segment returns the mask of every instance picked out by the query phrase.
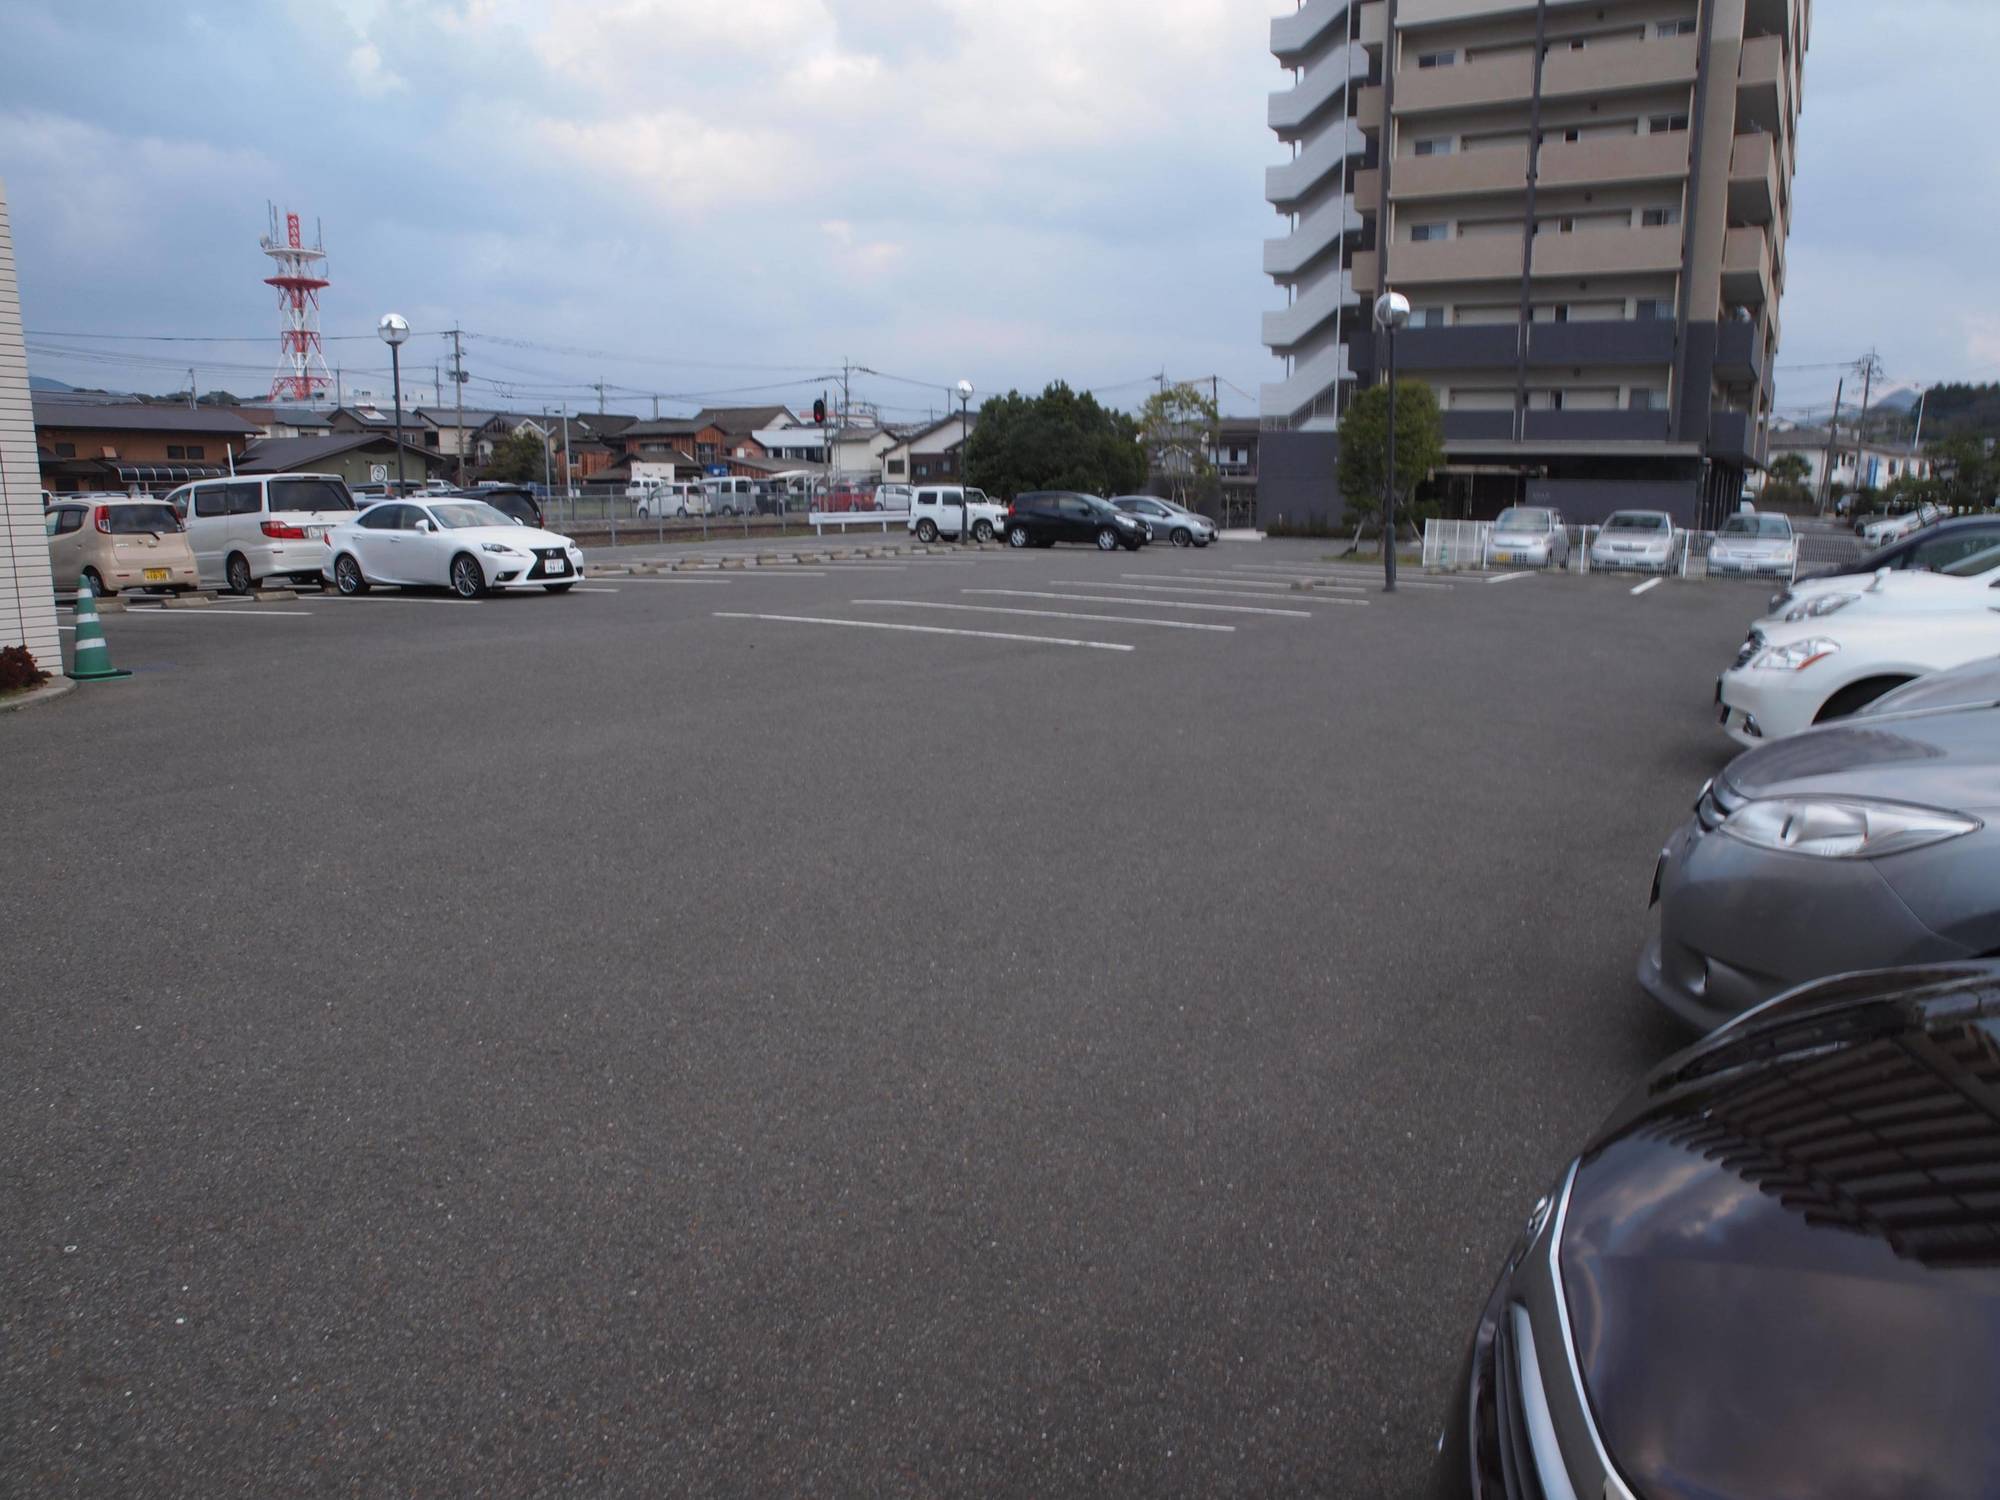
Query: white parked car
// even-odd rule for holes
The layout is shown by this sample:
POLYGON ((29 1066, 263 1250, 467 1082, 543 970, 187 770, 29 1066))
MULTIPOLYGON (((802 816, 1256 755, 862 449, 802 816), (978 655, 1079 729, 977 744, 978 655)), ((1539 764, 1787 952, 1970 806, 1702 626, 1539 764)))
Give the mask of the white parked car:
POLYGON ((635 514, 642 519, 661 517, 681 518, 708 514, 708 493, 699 482, 664 482, 650 485, 635 507, 635 514))
POLYGON ((1790 624, 1846 612, 1860 614, 1945 612, 2000 605, 2000 545, 1991 546, 1930 571, 1881 569, 1874 575, 1851 575, 1805 581, 1794 585, 1764 624, 1790 624))
POLYGON ((1802 731, 1814 724, 1847 716, 1908 681, 2000 653, 2000 610, 1974 607, 1943 613, 1849 615, 1754 627, 1734 663, 1717 682, 1721 726, 1740 744, 1753 745, 1802 731))
POLYGON ((244 594, 273 575, 305 583, 320 581, 326 532, 352 517, 357 507, 343 480, 331 474, 292 473, 198 481, 175 490, 166 497, 182 520, 203 584, 244 594))
POLYGON ((876 509, 891 511, 908 511, 914 506, 914 486, 897 483, 878 485, 876 496, 876 509))
POLYGON ((1590 568, 1601 571, 1632 569, 1666 573, 1677 560, 1680 537, 1669 514, 1663 511, 1616 511, 1608 517, 1592 542, 1589 551, 1590 568))
POLYGON ((1710 576, 1773 576, 1789 578, 1796 569, 1799 542, 1788 517, 1778 513, 1739 512, 1728 517, 1715 533, 1706 565, 1710 576))
POLYGON ((1944 513, 1933 504, 1925 503, 1916 510, 1899 515, 1878 518, 1867 523, 1861 528, 1860 535, 1864 543, 1871 547, 1882 547, 1903 539, 1942 518, 1944 513))
POLYGON ((474 599, 491 590, 540 588, 558 594, 574 586, 584 561, 575 543, 565 536, 527 526, 475 497, 381 502, 327 533, 322 546, 321 574, 344 595, 361 594, 374 584, 448 587, 462 598, 474 599))
POLYGON ((1484 562, 1488 568, 1500 565, 1540 567, 1567 567, 1571 545, 1560 512, 1548 507, 1513 507, 1500 512, 1486 546, 1484 562))
POLYGON ((991 541, 1003 531, 1007 507, 999 502, 989 500, 981 488, 954 486, 920 486, 913 493, 906 529, 926 543, 944 537, 956 537, 960 534, 962 517, 968 516, 972 537, 978 541, 991 541))

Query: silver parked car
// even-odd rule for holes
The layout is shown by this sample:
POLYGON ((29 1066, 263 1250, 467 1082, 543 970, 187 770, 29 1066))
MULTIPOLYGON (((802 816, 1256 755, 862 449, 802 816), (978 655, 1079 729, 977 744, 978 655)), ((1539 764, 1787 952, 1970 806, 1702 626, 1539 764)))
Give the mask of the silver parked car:
POLYGON ((1112 497, 1111 504, 1134 516, 1147 526, 1152 539, 1168 541, 1179 547, 1204 547, 1216 538, 1217 528, 1211 520, 1171 501, 1156 497, 1127 495, 1112 497))
POLYGON ((1709 1029, 1801 982, 1852 971, 2000 955, 2000 660, 1988 658, 1884 697, 1862 715, 1809 730, 1740 755, 1704 789, 1692 817, 1662 849, 1653 881, 1659 931, 1638 962, 1638 979, 1652 996, 1689 1023, 1709 1029))
POLYGON ((1501 512, 1486 545, 1484 562, 1487 567, 1502 565, 1541 567, 1566 567, 1570 557, 1570 543, 1560 512, 1549 507, 1513 507, 1501 512))
POLYGON ((1676 560, 1679 535, 1668 512, 1636 511, 1615 511, 1605 522, 1589 548, 1589 562, 1593 570, 1635 569, 1656 572, 1667 572, 1676 560))
POLYGON ((1799 546, 1789 518, 1781 514, 1742 512, 1729 516, 1716 531, 1708 557, 1708 572, 1713 575, 1790 577, 1795 570, 1799 546))

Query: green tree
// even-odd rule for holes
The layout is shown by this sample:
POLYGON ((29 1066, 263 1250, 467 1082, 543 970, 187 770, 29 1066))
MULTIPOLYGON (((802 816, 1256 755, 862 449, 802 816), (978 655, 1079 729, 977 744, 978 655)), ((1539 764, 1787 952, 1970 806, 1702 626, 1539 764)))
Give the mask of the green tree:
POLYGON ((539 482, 545 477, 547 450, 543 439, 530 428, 522 427, 496 443, 492 458, 479 470, 482 478, 511 482, 539 482))
POLYGON ((1137 490, 1146 479, 1147 460, 1136 422, 1129 415, 1101 406, 1090 393, 1075 394, 1064 382, 1054 382, 1039 396, 1022 396, 1017 390, 984 401, 966 447, 967 481, 993 495, 1009 498, 1029 490, 1062 489, 1107 495, 1137 490))
POLYGON ((1955 506, 1982 507, 1990 503, 2000 479, 2000 464, 1988 453, 1985 439, 1971 432, 1955 432, 1927 446, 1927 452, 1946 498, 1938 502, 1955 506))
MULTIPOLYGON (((1357 392, 1339 422, 1338 484, 1348 515, 1358 523, 1379 517, 1387 475, 1389 391, 1385 383, 1357 392)), ((1403 380, 1396 383, 1395 472, 1398 514, 1401 521, 1418 519, 1410 497, 1444 457, 1442 421, 1434 392, 1421 380, 1403 380)))
POLYGON ((1139 415, 1139 428, 1151 475, 1175 502, 1192 507, 1218 489, 1213 455, 1220 416, 1214 399, 1198 386, 1182 382, 1162 389, 1147 399, 1139 415))
POLYGON ((1791 451, 1782 454, 1768 465, 1767 474, 1770 481, 1798 488, 1804 487, 1811 471, 1811 463, 1802 453, 1791 451))

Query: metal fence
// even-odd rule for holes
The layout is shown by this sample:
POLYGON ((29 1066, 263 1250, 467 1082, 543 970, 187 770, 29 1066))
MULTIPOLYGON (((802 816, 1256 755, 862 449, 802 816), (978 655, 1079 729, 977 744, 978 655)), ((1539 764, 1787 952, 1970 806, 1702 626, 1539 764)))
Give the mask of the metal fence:
MULTIPOLYGON (((1487 545, 1494 528, 1493 522, 1430 519, 1425 522, 1421 559, 1423 568, 1444 571, 1484 569, 1487 545)), ((1825 569, 1853 564, 1868 549, 1850 530, 1825 523, 1808 522, 1794 525, 1798 542, 1791 578, 1825 569)), ((1709 577, 1708 559, 1716 533, 1705 530, 1678 530, 1666 574, 1689 579, 1709 577)), ((1582 574, 1592 571, 1589 552, 1602 527, 1572 524, 1565 529, 1571 545, 1565 571, 1582 574)))

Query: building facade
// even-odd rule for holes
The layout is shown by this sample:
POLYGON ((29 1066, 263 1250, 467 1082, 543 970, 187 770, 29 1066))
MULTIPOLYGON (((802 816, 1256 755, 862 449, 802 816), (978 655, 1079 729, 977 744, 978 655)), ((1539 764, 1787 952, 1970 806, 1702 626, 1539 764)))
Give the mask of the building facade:
POLYGON ((1290 306, 1266 320, 1266 341, 1291 372, 1263 395, 1265 425, 1299 433, 1327 426, 1348 370, 1359 384, 1381 378, 1387 352, 1368 323, 1374 297, 1390 287, 1410 298, 1414 316, 1394 347, 1399 376, 1427 381, 1443 409, 1447 465, 1432 478, 1449 513, 1486 514, 1521 499, 1561 504, 1574 520, 1638 502, 1672 509, 1685 521, 1709 520, 1731 507, 1766 454, 1810 0, 1314 0, 1273 24, 1273 49, 1299 80, 1271 102, 1272 123, 1297 154, 1270 177, 1272 203, 1291 218, 1291 234, 1266 246, 1266 269, 1289 291, 1290 306))
POLYGON ((227 407, 190 407, 166 404, 80 403, 38 396, 32 406, 42 486, 59 493, 94 491, 163 492, 189 480, 226 475, 248 445, 264 436, 264 429, 227 407))
POLYGON ((5 546, 0 548, 0 646, 24 646, 42 670, 59 675, 64 666, 38 476, 36 435, 5 185, 0 181, 0 519, 6 526, 5 546))
POLYGON ((1795 427, 1771 432, 1769 439, 1769 459, 1774 461, 1787 452, 1796 454, 1807 463, 1806 488, 1815 496, 1832 500, 1857 489, 1880 489, 1902 478, 1927 479, 1934 477, 1934 462, 1911 444, 1870 440, 1858 442, 1853 436, 1829 432, 1826 428, 1795 427))

